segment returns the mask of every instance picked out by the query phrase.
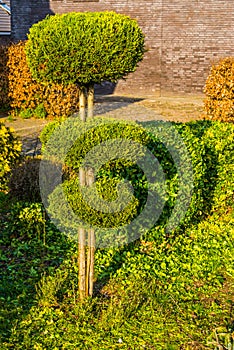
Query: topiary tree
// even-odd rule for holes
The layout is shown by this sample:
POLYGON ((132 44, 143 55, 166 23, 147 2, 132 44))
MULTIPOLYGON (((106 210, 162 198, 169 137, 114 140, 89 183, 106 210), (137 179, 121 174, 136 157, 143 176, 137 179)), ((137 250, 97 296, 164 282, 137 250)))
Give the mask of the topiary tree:
POLYGON ((93 116, 94 86, 95 83, 100 83, 104 81, 116 82, 120 79, 126 77, 130 72, 134 72, 137 66, 137 63, 143 59, 144 51, 144 36, 136 21, 127 16, 110 12, 87 12, 85 13, 71 13, 59 15, 48 16, 43 20, 38 23, 33 25, 29 32, 28 41, 26 45, 26 53, 28 62, 33 78, 41 82, 47 81, 56 83, 69 84, 77 84, 80 89, 80 111, 81 119, 85 121, 86 94, 88 99, 88 116, 93 116))
MULTIPOLYGON (((136 21, 127 16, 110 12, 88 12, 84 13, 72 13, 50 16, 31 27, 26 46, 26 53, 29 67, 32 73, 33 78, 40 82, 49 82, 67 84, 78 84, 80 92, 79 103, 81 121, 85 121, 87 116, 93 118, 94 90, 94 84, 106 81, 115 82, 120 79, 135 71, 138 62, 143 59, 144 51, 144 36, 136 21), (88 112, 86 117, 86 103, 88 112)), ((81 299, 86 295, 92 295, 93 287, 94 245, 95 239, 93 229, 88 230, 89 250, 85 259, 85 230, 82 226, 79 230, 79 286, 81 299)), ((92 169, 79 168, 79 181, 81 186, 91 186, 94 180, 92 169)))
POLYGON ((218 63, 213 65, 211 69, 210 73, 206 81, 206 84, 204 90, 206 94, 205 105, 205 110, 207 119, 218 120, 224 122, 234 122, 234 57, 229 57, 227 58, 221 59, 218 63))

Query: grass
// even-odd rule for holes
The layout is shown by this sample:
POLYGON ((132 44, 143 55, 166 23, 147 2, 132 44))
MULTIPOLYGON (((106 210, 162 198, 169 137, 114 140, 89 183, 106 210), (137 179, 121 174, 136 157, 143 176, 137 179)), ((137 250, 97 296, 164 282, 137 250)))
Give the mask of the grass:
MULTIPOLYGON (((21 216, 16 212, 15 203, 10 203, 8 196, 2 196, 1 201, 2 208, 1 271, 1 321, 0 326, 2 341, 1 349, 168 349, 218 349, 233 344, 234 321, 232 311, 234 300, 233 260, 234 254, 234 216, 232 211, 222 216, 215 214, 199 224, 192 226, 176 239, 173 246, 166 242, 160 246, 154 233, 151 238, 151 243, 147 245, 143 239, 136 244, 112 250, 97 250, 96 255, 96 283, 95 297, 80 303, 77 288, 77 268, 76 243, 70 240, 47 222, 42 222, 46 231, 45 242, 37 234, 36 226, 40 225, 39 218, 31 229, 22 222, 15 223, 13 219, 21 216), (3 218, 10 210, 12 215, 7 224, 3 218)), ((27 206, 20 204, 21 208, 27 206)))
MULTIPOLYGON (((20 201, 6 193, 0 192, 0 236, 1 254, 0 258, 1 270, 0 299, 0 333, 1 349, 31 350, 58 349, 73 349, 96 350, 120 349, 185 350, 193 349, 234 350, 234 231, 233 185, 231 168, 233 152, 229 128, 222 124, 209 125, 203 157, 207 160, 205 167, 205 179, 200 188, 212 189, 210 184, 216 184, 211 197, 215 195, 213 206, 196 223, 192 221, 169 235, 162 227, 155 227, 148 233, 132 244, 112 249, 97 249, 95 257, 95 296, 80 303, 78 288, 77 242, 71 240, 64 234, 56 229, 46 216, 41 203, 20 201), (227 135, 223 136, 224 128, 227 135)), ((205 123, 191 124, 192 135, 200 147, 199 133, 204 134, 205 123)))

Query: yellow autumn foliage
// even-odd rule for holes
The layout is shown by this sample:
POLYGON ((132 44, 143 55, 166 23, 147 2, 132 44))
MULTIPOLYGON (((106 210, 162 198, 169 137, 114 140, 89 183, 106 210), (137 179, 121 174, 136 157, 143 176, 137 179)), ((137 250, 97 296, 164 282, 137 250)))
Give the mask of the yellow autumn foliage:
POLYGON ((218 63, 213 65, 211 69, 210 73, 206 81, 204 91, 206 95, 205 104, 205 111, 207 119, 223 121, 224 122, 234 122, 234 57, 226 57, 228 58, 221 59, 218 63))
POLYGON ((66 86, 59 84, 40 84, 33 79, 27 64, 24 46, 25 48, 25 42, 20 42, 9 46, 8 51, 8 63, 7 61, 9 86, 8 89, 8 96, 10 99, 10 105, 13 110, 20 111, 29 109, 32 110, 39 106, 43 106, 44 109, 48 118, 53 118, 57 117, 68 116, 77 111, 78 107, 79 95, 78 87, 75 85, 70 85, 66 86))

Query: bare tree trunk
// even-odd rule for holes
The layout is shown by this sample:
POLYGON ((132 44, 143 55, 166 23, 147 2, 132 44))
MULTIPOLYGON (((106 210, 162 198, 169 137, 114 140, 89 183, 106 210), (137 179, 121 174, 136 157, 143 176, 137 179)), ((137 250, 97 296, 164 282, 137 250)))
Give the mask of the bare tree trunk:
POLYGON ((94 265, 95 247, 95 233, 94 229, 90 229, 89 231, 90 241, 89 252, 90 260, 89 277, 89 295, 92 296, 93 292, 94 274, 94 265))
POLYGON ((86 287, 85 283, 86 271, 85 250, 85 229, 80 227, 78 231, 79 235, 79 285, 80 299, 82 300, 85 298, 86 294, 86 287))
MULTIPOLYGON (((88 239, 87 258, 87 262, 86 281, 86 285, 88 289, 87 292, 89 296, 92 296, 93 292, 94 271, 94 264, 95 244, 95 233, 93 229, 89 229, 88 232, 88 239)), ((86 170, 86 182, 87 186, 91 186, 94 182, 95 181, 94 172, 92 168, 90 168, 86 170)))
POLYGON ((79 98, 79 106, 80 116, 81 120, 85 122, 86 120, 86 101, 87 91, 85 87, 80 87, 79 98))
MULTIPOLYGON (((86 252, 86 230, 83 228, 79 228, 78 232, 79 240, 79 285, 80 299, 83 300, 87 295, 92 296, 93 292, 94 270, 95 239, 95 232, 92 228, 88 230, 88 246, 86 252)), ((92 119, 94 112, 94 86, 90 85, 87 89, 85 87, 81 87, 80 90, 79 105, 80 103, 80 117, 83 122, 86 122, 87 116, 92 119), (86 101, 88 108, 86 117, 86 101)), ((79 178, 80 186, 91 186, 94 182, 94 174, 93 169, 80 168, 79 174, 79 178)))
MULTIPOLYGON (((86 280, 85 282, 86 276, 86 252, 85 245, 86 241, 85 236, 85 229, 81 227, 78 230, 79 251, 79 285, 80 299, 82 300, 85 298, 86 294, 86 280)), ((79 172, 79 176, 80 186, 85 186, 86 182, 85 174, 85 170, 84 168, 80 168, 79 172)))
POLYGON ((87 104, 88 110, 87 117, 89 118, 93 118, 94 114, 94 85, 90 85, 89 87, 88 85, 87 92, 87 104))

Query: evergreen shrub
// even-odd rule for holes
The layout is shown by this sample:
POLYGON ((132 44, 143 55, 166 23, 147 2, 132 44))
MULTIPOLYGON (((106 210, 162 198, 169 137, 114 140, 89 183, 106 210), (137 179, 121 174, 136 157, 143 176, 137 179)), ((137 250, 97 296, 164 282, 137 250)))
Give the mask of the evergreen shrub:
POLYGON ((228 122, 234 122, 234 57, 230 57, 222 59, 217 63, 213 65, 211 69, 210 73, 206 81, 204 92, 206 93, 205 106, 205 110, 207 119, 223 121, 228 122))
MULTIPOLYGON (((117 182, 124 179, 129 180, 133 186, 135 199, 133 206, 129 206, 119 213, 109 215, 94 210, 85 203, 78 186, 78 170, 82 160, 92 148, 106 141, 121 138, 139 142, 150 150, 158 160, 165 174, 166 194, 158 188, 159 197, 165 204, 157 225, 166 226, 175 206, 180 187, 177 169, 171 155, 163 143, 157 138, 158 124, 154 122, 143 123, 147 130, 141 126, 134 123, 119 121, 110 121, 104 120, 94 127, 94 121, 88 121, 86 132, 76 140, 64 159, 64 164, 70 172, 70 176, 66 174, 63 186, 70 204, 79 217, 93 225, 110 227, 117 226, 121 223, 130 221, 141 212, 145 204, 147 195, 152 189, 148 188, 147 181, 139 167, 125 159, 128 152, 122 154, 122 159, 111 161, 101 168, 96 179, 96 185, 102 198, 115 200, 117 182)), ((187 148, 191 162, 187 162, 187 155, 182 154, 181 159, 183 166, 182 171, 189 176, 189 168, 192 164, 193 180, 193 191, 191 195, 190 205, 183 221, 185 225, 199 220, 217 208, 226 208, 233 200, 234 187, 233 183, 234 171, 233 167, 234 155, 234 130, 232 125, 227 123, 204 121, 198 121, 185 124, 174 124, 175 128, 180 135, 187 148)), ((56 123, 47 125, 42 132, 41 137, 44 148, 47 143, 47 154, 53 153, 59 159, 63 158, 60 153, 64 151, 64 140, 69 139, 72 132, 71 126, 67 125, 64 129, 64 136, 56 143, 57 151, 52 150, 53 141, 49 147, 47 141, 51 135, 56 139, 56 123)), ((51 203, 50 208, 52 216, 60 218, 64 225, 70 227, 70 217, 66 215, 63 207, 58 208, 52 204, 58 202, 62 190, 58 188, 50 195, 51 203)), ((166 126, 162 124, 162 129, 165 128, 165 140, 170 143, 174 149, 178 149, 178 144, 173 135, 168 135, 166 126)), ((182 185, 184 195, 189 189, 186 180, 182 185)), ((186 199, 181 198, 181 211, 186 199)), ((87 166, 93 166, 91 161, 87 166)), ((77 125, 82 122, 76 120, 77 125)), ((93 161, 95 165, 95 155, 93 161)))
POLYGON ((77 84, 84 86, 105 81, 115 82, 119 79, 124 77, 130 73, 135 71, 137 63, 143 59, 144 49, 144 36, 136 21, 127 16, 108 11, 106 12, 92 12, 57 14, 52 16, 48 16, 43 20, 33 25, 30 29, 26 49, 27 60, 34 79, 42 82, 46 81, 49 82, 67 84, 77 84))

